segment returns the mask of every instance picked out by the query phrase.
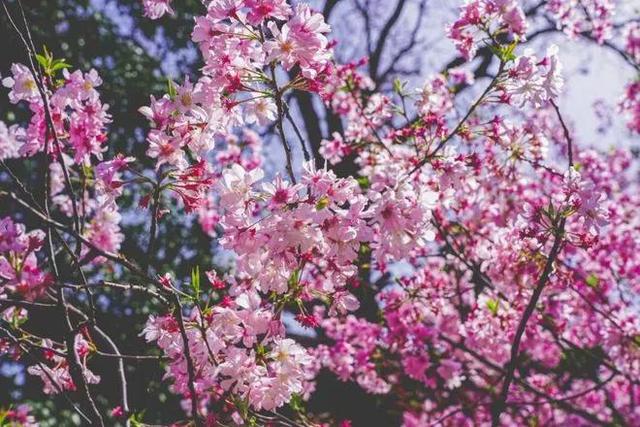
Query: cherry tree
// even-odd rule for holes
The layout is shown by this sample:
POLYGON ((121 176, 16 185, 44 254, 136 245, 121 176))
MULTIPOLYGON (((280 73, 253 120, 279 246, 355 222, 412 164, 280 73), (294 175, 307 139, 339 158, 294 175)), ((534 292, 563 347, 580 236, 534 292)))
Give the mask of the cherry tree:
MULTIPOLYGON (((4 174, 0 197, 15 209, 0 221, 0 353, 23 363, 42 383, 42 399, 61 397, 86 425, 144 425, 150 414, 130 399, 128 367, 145 362, 158 372, 181 404, 181 412, 163 424, 204 426, 251 425, 316 426, 372 425, 366 414, 348 415, 317 403, 328 392, 319 384, 326 375, 356 387, 385 409, 379 425, 635 425, 640 423, 640 258, 639 191, 635 157, 622 147, 603 152, 581 144, 559 101, 569 78, 562 66, 565 53, 553 42, 536 52, 527 41, 552 31, 583 39, 619 54, 630 69, 640 71, 640 29, 638 14, 617 22, 615 1, 601 0, 522 2, 514 0, 470 0, 459 6, 456 19, 440 30, 450 41, 454 60, 413 87, 402 79, 418 73, 398 62, 406 51, 419 56, 421 19, 428 2, 415 2, 419 15, 405 28, 397 27, 407 3, 398 0, 386 21, 377 25, 376 2, 354 1, 354 11, 363 24, 365 57, 342 58, 335 52, 350 40, 334 40, 327 19, 339 2, 327 0, 322 11, 306 3, 281 0, 205 0, 191 32, 204 64, 197 75, 167 81, 166 93, 154 93, 138 111, 145 128, 146 159, 109 151, 110 108, 100 100, 101 70, 74 70, 65 60, 35 48, 21 3, 2 2, 27 61, 14 64, 2 81, 11 103, 30 112, 29 123, 0 123, 0 165, 4 174), (231 260, 206 269, 194 265, 188 278, 174 274, 178 265, 156 263, 158 254, 181 242, 161 234, 168 217, 198 222, 198 233, 212 238, 231 260), (112 292, 138 293, 151 302, 139 347, 126 353, 107 329, 112 292), (148 224, 146 236, 128 236, 124 225, 132 214, 119 205, 125 194, 134 197, 148 224), (63 334, 32 330, 32 311, 44 311, 64 324, 63 334), (122 250, 127 239, 144 237, 147 249, 133 257, 122 250), (110 397, 97 396, 95 389, 108 376, 118 379, 110 397), (267 137, 277 140, 279 153, 269 165, 267 137), (114 360, 110 373, 93 368, 101 357, 114 360), (29 164, 40 185, 16 169, 29 164), (461 102, 461 93, 472 91, 471 101, 461 102)), ((640 132, 640 80, 632 80, 613 95, 632 139, 640 132)), ((142 0, 146 18, 154 20, 179 12, 180 1, 142 0)), ((0 413, 1 422, 38 425, 27 404, 13 404, 0 413)))

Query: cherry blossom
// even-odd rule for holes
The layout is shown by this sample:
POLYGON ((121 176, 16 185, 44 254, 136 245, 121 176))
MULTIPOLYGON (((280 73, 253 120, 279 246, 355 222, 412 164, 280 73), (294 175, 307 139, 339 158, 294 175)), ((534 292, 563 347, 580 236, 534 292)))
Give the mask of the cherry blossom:
POLYGON ((511 36, 524 37, 527 26, 524 14, 518 2, 511 0, 489 1, 481 0, 469 0, 461 9, 460 17, 448 29, 448 34, 462 55, 468 60, 473 58, 481 40, 501 31, 507 31, 511 36))
MULTIPOLYGON (((0 191, 16 210, 0 220, 0 297, 3 334, 0 353, 11 356, 42 382, 43 394, 82 398, 78 413, 89 423, 104 425, 102 414, 130 422, 140 414, 127 401, 125 364, 161 356, 164 386, 181 402, 180 423, 252 425, 272 424, 351 425, 342 415, 310 410, 327 376, 351 383, 384 404, 402 425, 599 425, 640 423, 637 379, 640 374, 638 299, 640 279, 637 161, 625 148, 601 152, 584 144, 560 102, 566 77, 561 62, 566 53, 551 43, 538 50, 522 45, 530 26, 521 3, 513 0, 468 0, 446 32, 463 58, 462 66, 433 74, 415 84, 396 81, 388 91, 366 74, 367 58, 341 64, 333 57, 330 28, 322 14, 304 3, 279 0, 212 0, 195 19, 192 35, 204 62, 198 74, 167 81, 166 94, 154 94, 138 111, 148 127, 140 159, 109 145, 109 110, 100 97, 103 70, 56 70, 41 64, 47 79, 18 63, 3 80, 11 103, 21 103, 30 118, 23 123, 0 123, 0 160, 12 186, 0 191), (138 355, 123 355, 101 326, 113 292, 124 291, 148 296, 138 355), (303 90, 340 123, 341 132, 322 132, 310 154, 289 95, 303 90), (209 265, 184 266, 156 255, 168 251, 166 218, 207 241, 197 249, 209 265), (94 391, 102 379, 92 369, 94 357, 112 357, 118 364, 120 402, 94 391), (52 310, 67 328, 61 338, 29 331, 32 309, 52 310), (496 60, 484 75, 473 75, 471 61, 484 45, 496 60), (36 165, 40 176, 23 179, 10 168, 19 161, 36 165), (145 230, 143 235, 129 236, 129 221, 145 230), (284 157, 262 156, 280 143, 284 157), (37 179, 44 188, 26 188, 37 179), (229 259, 217 265, 220 253, 229 259)), ((613 1, 553 1, 539 5, 552 23, 570 36, 591 39, 607 48, 620 35, 627 65, 638 66, 638 24, 613 25, 613 1)), ((640 82, 628 82, 619 105, 631 132, 640 133, 640 82)), ((153 20, 174 12, 170 1, 142 0, 145 15, 153 20)), ((25 405, 0 412, 9 422, 36 423, 25 405)))
POLYGON ((158 19, 167 14, 174 14, 173 10, 170 5, 173 0, 144 0, 143 3, 145 17, 146 16, 151 19, 158 19))

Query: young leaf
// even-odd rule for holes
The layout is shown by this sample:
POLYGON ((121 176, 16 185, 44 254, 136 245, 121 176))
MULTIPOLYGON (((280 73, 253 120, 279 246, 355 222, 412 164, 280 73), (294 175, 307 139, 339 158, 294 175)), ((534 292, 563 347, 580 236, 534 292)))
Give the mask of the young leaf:
POLYGON ((49 65, 49 63, 48 59, 44 56, 40 54, 36 54, 36 59, 39 64, 45 69, 48 69, 49 65))
POLYGON ((490 312, 495 316, 497 315, 499 307, 499 301, 496 299, 491 299, 487 301, 487 307, 490 312))
POLYGON ((592 288, 597 288, 599 284, 599 279, 595 274, 591 273, 586 279, 585 281, 588 286, 592 288))
POLYGON ((199 265, 196 266, 196 267, 192 269, 191 274, 191 286, 194 292, 196 298, 199 298, 200 292, 200 276, 199 265))
POLYGON ((316 206, 315 205, 317 211, 319 211, 325 208, 330 204, 330 200, 327 196, 323 196, 317 201, 316 206))
POLYGON ((175 83, 169 78, 167 78, 168 94, 171 99, 175 98, 177 96, 177 92, 175 87, 175 83))

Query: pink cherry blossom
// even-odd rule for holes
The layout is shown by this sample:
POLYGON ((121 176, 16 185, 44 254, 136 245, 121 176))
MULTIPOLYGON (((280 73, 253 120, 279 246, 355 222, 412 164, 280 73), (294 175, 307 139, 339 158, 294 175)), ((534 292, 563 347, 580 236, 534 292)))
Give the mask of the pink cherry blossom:
POLYGON ((2 81, 3 86, 10 89, 9 98, 11 103, 15 104, 21 101, 32 102, 40 102, 41 100, 37 85, 30 70, 24 64, 17 64, 13 63, 11 69, 12 73, 12 77, 5 77, 2 81))
POLYGON ((161 18, 164 14, 173 14, 174 12, 170 5, 173 0, 143 0, 144 13, 148 18, 153 19, 157 19, 161 18))

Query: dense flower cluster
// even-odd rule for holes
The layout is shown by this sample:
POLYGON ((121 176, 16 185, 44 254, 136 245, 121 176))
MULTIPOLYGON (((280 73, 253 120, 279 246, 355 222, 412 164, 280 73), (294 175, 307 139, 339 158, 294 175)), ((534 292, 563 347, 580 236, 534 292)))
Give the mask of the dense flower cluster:
MULTIPOLYGON (((250 171, 262 166, 262 159, 261 155, 262 145, 262 141, 257 133, 249 129, 244 129, 241 135, 227 134, 217 146, 216 149, 215 160, 211 163, 212 173, 216 180, 219 180, 225 170, 234 165, 239 165, 245 170, 250 171)), ((217 192, 211 191, 202 200, 197 211, 200 224, 204 232, 211 236, 216 236, 220 229, 219 224, 225 209, 220 204, 221 199, 217 192)))
MULTIPOLYGON (((215 416, 215 412, 211 413, 212 405, 222 402, 231 395, 247 401, 256 410, 273 410, 288 402, 294 393, 302 394, 311 391, 307 378, 313 378, 312 361, 306 350, 290 339, 284 337, 284 331, 272 312, 262 305, 260 295, 250 290, 246 290, 233 300, 204 312, 194 311, 185 324, 190 356, 198 368, 194 386, 199 404, 198 410, 203 414, 215 416)), ((190 392, 188 372, 183 340, 178 323, 173 316, 151 317, 143 333, 147 341, 155 341, 169 359, 166 377, 173 379, 172 391, 185 397, 183 404, 186 410, 190 411, 189 402, 190 392)))
POLYGON ((51 194, 53 202, 70 218, 74 213, 74 209, 80 209, 79 216, 88 223, 83 234, 98 248, 108 251, 117 251, 124 237, 120 232, 118 208, 113 197, 109 197, 113 189, 99 185, 94 194, 87 192, 85 201, 74 208, 70 198, 66 193, 67 179, 78 177, 85 181, 90 178, 83 166, 93 164, 92 158, 98 160, 94 167, 99 181, 102 173, 113 161, 102 162, 106 139, 106 127, 110 120, 108 106, 101 103, 96 87, 100 86, 102 81, 95 70, 85 73, 78 71, 71 73, 63 68, 63 81, 51 89, 38 87, 31 70, 22 64, 13 64, 12 76, 4 79, 2 84, 11 89, 9 96, 12 103, 27 102, 33 114, 29 125, 25 130, 14 125, 8 128, 4 123, 0 123, 2 158, 29 157, 46 150, 54 160, 50 165, 51 194))
POLYGON ((533 107, 538 108, 544 105, 547 101, 552 100, 558 96, 563 86, 563 79, 561 75, 562 68, 557 56, 558 50, 556 45, 549 47, 544 57, 539 61, 531 51, 525 52, 523 56, 518 57, 514 66, 508 69, 508 79, 504 86, 505 92, 502 99, 508 99, 517 105, 522 106, 529 101, 533 107))
POLYGON ((331 312, 357 309, 357 300, 343 289, 357 272, 354 263, 363 244, 373 247, 373 256, 379 260, 398 259, 404 254, 422 247, 424 238, 428 238, 430 211, 434 207, 435 194, 428 191, 417 191, 407 184, 396 189, 384 188, 385 194, 371 190, 363 195, 355 179, 338 179, 332 172, 325 170, 314 170, 311 164, 307 164, 300 184, 293 185, 277 176, 274 182, 263 185, 262 191, 254 190, 253 185, 261 176, 259 169, 248 173, 236 165, 224 174, 220 196, 228 211, 221 222, 224 230, 223 246, 234 250, 238 257, 236 264, 237 275, 251 279, 262 292, 286 293, 292 286, 306 285, 298 291, 307 294, 306 298, 327 297, 332 301, 331 312), (262 210, 256 206, 265 203, 263 218, 252 214, 262 210), (367 200, 374 201, 367 210, 367 200))
POLYGON ((45 235, 41 230, 34 230, 27 233, 24 224, 15 223, 10 217, 0 218, 0 299, 11 293, 16 293, 29 300, 33 300, 47 288, 52 282, 52 276, 40 268, 36 254, 43 246, 45 235))
POLYGON ((460 17, 448 29, 448 35, 454 42, 459 52, 468 60, 474 57, 479 44, 502 33, 506 33, 513 37, 523 38, 527 28, 527 24, 524 13, 517 1, 513 0, 470 0, 462 7, 460 17))
MULTIPOLYGON (((627 127, 633 132, 640 133, 640 79, 636 79, 628 83, 625 88, 624 93, 619 103, 619 108, 627 118, 627 127)), ((633 22, 627 25, 624 30, 625 44, 625 51, 629 59, 638 71, 640 68, 640 24, 633 22)))
POLYGON ((376 371, 376 361, 382 362, 383 354, 378 347, 381 343, 380 337, 382 329, 377 325, 350 315, 342 322, 332 318, 324 320, 321 325, 325 334, 333 341, 332 346, 320 345, 315 350, 315 356, 322 360, 322 365, 328 368, 342 381, 354 381, 368 392, 378 394, 388 393, 391 388, 390 384, 380 377, 376 371))
POLYGON ((565 33, 571 37, 576 37, 582 34, 588 34, 601 44, 611 37, 613 25, 612 19, 615 14, 616 6, 616 2, 612 0, 573 0, 569 1, 557 0, 547 1, 545 7, 554 17, 558 25, 565 33))
POLYGON ((94 69, 85 74, 78 71, 71 73, 64 69, 64 82, 48 99, 48 108, 53 119, 55 135, 50 135, 46 124, 45 107, 37 85, 30 70, 22 64, 13 64, 12 69, 12 77, 8 77, 3 80, 4 86, 10 88, 9 98, 13 104, 25 100, 34 114, 29 127, 25 130, 23 140, 15 138, 19 144, 17 148, 20 155, 31 156, 48 146, 49 153, 58 153, 68 148, 72 153, 76 162, 87 161, 91 155, 101 158, 106 139, 105 126, 110 119, 106 111, 108 106, 102 104, 95 88, 103 82, 94 69))
MULTIPOLYGON (((481 403, 487 398, 481 390, 499 378, 499 368, 509 362, 512 338, 529 295, 538 270, 535 254, 538 248, 549 245, 543 201, 532 199, 518 207, 508 203, 491 204, 485 208, 463 203, 436 215, 439 220, 437 241, 449 242, 450 260, 430 260, 379 295, 384 314, 382 325, 348 317, 342 324, 333 319, 322 323, 325 333, 336 343, 327 348, 320 346, 323 362, 341 378, 355 380, 370 392, 395 394, 410 392, 413 399, 421 399, 421 411, 409 407, 405 413, 405 426, 431 425, 454 409, 450 425, 491 421, 490 407, 481 403), (478 405, 473 416, 454 410, 464 407, 466 401, 478 405), (424 384, 424 393, 417 388, 404 389, 407 378, 424 384), (505 221, 500 225, 486 219, 497 214, 505 221), (476 240, 477 235, 493 236, 492 240, 476 240)), ((612 360, 617 360, 617 354, 630 354, 619 346, 634 335, 637 324, 624 314, 631 306, 605 321, 604 314, 592 311, 591 305, 604 303, 602 293, 617 292, 604 283, 612 272, 590 272, 590 266, 604 259, 626 259, 616 252, 620 246, 589 237, 615 226, 612 209, 618 197, 626 197, 613 177, 628 165, 629 157, 620 150, 604 161, 593 151, 581 153, 578 160, 583 167, 581 178, 574 174, 567 181, 542 173, 558 190, 558 209, 574 211, 567 226, 570 241, 557 275, 548 286, 553 289, 542 302, 544 313, 531 319, 522 347, 539 373, 529 373, 532 387, 514 387, 514 401, 533 401, 543 393, 559 397, 590 392, 593 384, 588 381, 574 382, 567 391, 551 387, 555 382, 545 371, 562 366, 566 352, 556 342, 559 333, 565 342, 581 348, 593 348, 606 336, 611 336, 615 345, 604 350, 612 360), (602 202, 604 194, 593 190, 594 185, 607 194, 608 201, 602 202), (613 258, 603 255, 604 246, 614 253, 613 258), (591 245, 585 250, 578 249, 586 240, 591 245), (580 335, 587 328, 597 335, 580 335), (628 323, 629 330, 618 329, 628 323)), ((458 200, 470 200, 475 193, 507 200, 511 194, 543 194, 532 189, 539 184, 523 179, 516 182, 490 180, 482 171, 469 170, 462 181, 474 181, 471 185, 456 184, 458 200)), ((558 414, 543 408, 536 411, 542 422, 557 423, 558 414)), ((634 282, 637 287, 637 277, 625 268, 613 267, 634 282)), ((496 154, 495 145, 484 154, 486 162, 496 154)), ((604 367, 598 375, 604 380, 612 372, 604 367)), ((618 360, 615 368, 630 367, 629 362, 618 360)), ((526 421, 517 417, 505 422, 519 425, 526 421)), ((580 423, 575 416, 565 414, 563 419, 580 423)), ((604 389, 613 393, 619 387, 618 383, 604 389)), ((506 174, 512 166, 497 164, 506 174)), ((593 392, 592 397, 602 396, 602 392, 593 392)), ((506 143, 499 150, 512 147, 506 143)))
POLYGON ((277 105, 285 88, 304 87, 306 79, 315 79, 328 68, 331 55, 326 34, 330 29, 320 14, 313 11, 304 2, 293 8, 284 1, 211 1, 206 16, 197 17, 192 37, 199 47, 205 62, 202 76, 194 84, 187 78, 182 85, 171 87, 171 93, 157 100, 152 97, 150 106, 139 109, 152 123, 153 127, 148 137, 149 144, 148 155, 157 159, 157 167, 167 164, 182 169, 187 168, 186 151, 192 153, 197 159, 204 158, 214 147, 215 135, 228 135, 234 128, 247 124, 267 125, 276 119, 277 105), (294 66, 300 71, 287 85, 278 86, 274 65, 280 65, 289 72, 294 66), (273 18, 285 22, 277 26, 273 18))

